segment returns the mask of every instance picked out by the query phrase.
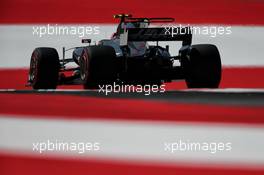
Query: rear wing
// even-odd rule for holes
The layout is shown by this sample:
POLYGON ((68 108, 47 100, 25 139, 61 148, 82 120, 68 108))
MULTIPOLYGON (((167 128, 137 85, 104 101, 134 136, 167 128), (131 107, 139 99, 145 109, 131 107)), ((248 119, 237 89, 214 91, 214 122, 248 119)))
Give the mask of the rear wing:
POLYGON ((190 27, 166 27, 162 28, 132 28, 126 29, 122 35, 120 36, 120 40, 121 38, 123 44, 121 45, 126 45, 128 40, 129 41, 180 41, 184 42, 181 44, 186 45, 191 45, 192 39, 192 33, 190 27))

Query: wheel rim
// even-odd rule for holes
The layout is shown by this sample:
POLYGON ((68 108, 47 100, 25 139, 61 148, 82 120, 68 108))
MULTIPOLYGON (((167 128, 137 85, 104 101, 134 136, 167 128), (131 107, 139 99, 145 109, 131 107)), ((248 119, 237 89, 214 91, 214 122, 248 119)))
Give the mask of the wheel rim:
POLYGON ((87 80, 88 74, 88 69, 89 67, 88 62, 88 58, 86 53, 85 53, 82 55, 80 67, 80 72, 81 78, 83 81, 87 80))
POLYGON ((35 51, 32 55, 30 66, 29 81, 33 83, 35 82, 37 76, 38 70, 37 54, 35 51))

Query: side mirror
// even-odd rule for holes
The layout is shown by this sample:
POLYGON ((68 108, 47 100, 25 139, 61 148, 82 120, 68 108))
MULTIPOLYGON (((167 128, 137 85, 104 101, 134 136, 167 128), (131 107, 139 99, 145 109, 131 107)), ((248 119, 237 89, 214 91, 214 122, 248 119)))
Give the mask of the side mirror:
POLYGON ((91 40, 92 39, 82 39, 82 43, 88 43, 90 46, 91 40))
POLYGON ((116 14, 112 16, 116 19, 119 18, 129 18, 133 16, 130 14, 116 14))

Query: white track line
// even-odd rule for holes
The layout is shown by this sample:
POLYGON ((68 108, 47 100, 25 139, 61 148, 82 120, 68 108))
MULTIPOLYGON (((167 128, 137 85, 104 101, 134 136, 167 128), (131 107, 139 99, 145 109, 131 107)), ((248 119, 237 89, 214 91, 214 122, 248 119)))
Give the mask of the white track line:
MULTIPOLYGON (((208 92, 225 93, 256 93, 254 92, 264 93, 264 88, 224 88, 212 89, 208 89, 204 88, 206 89, 188 89, 170 90, 165 91, 168 92, 208 92)), ((38 89, 40 90, 35 90, 33 91, 40 92, 96 92, 99 90, 94 90, 76 89, 38 89)), ((9 92, 30 91, 32 90, 28 90, 10 89, 0 89, 0 92, 9 92)))
MULTIPOLYGON (((41 37, 33 34, 33 25, 0 25, 0 68, 15 67, 29 67, 30 59, 33 49, 37 47, 52 47, 56 48, 61 56, 63 45, 67 48, 79 46, 82 46, 81 39, 78 35, 48 35, 41 37)), ((214 38, 207 35, 193 35, 193 44, 206 44, 204 43, 215 44, 219 48, 223 65, 228 66, 264 66, 264 61, 262 52, 264 49, 263 41, 264 27, 252 26, 248 27, 244 26, 232 26, 232 34, 228 35, 220 35, 214 38)), ((109 38, 116 29, 116 25, 97 25, 87 24, 87 26, 100 26, 100 34, 96 35, 87 35, 82 38, 91 38, 93 42, 109 38)), ((181 42, 160 42, 161 45, 169 44, 171 53, 175 55, 178 54, 181 42)), ((68 57, 72 56, 71 51, 65 56, 68 57)))
POLYGON ((249 126, 234 124, 208 124, 186 123, 153 122, 94 120, 81 121, 75 120, 68 121, 64 120, 40 119, 28 119, 14 118, 17 116, 12 116, 0 115, 0 151, 7 151, 15 153, 23 152, 38 156, 45 156, 43 155, 89 158, 117 159, 126 160, 146 160, 171 163, 172 164, 182 162, 189 164, 238 166, 244 168, 253 167, 264 168, 264 128, 260 126, 249 126), (32 150, 33 148, 32 143, 46 141, 49 140, 59 140, 65 142, 100 142, 100 151, 87 152, 83 154, 79 154, 75 152, 49 152, 44 155, 32 150), (209 142, 231 142, 232 146, 232 151, 220 151, 214 154, 207 151, 177 151, 174 153, 165 152, 164 142, 178 142, 179 140, 186 142, 209 142))
POLYGON ((258 89, 252 88, 224 88, 222 89, 218 88, 220 89, 185 89, 180 91, 184 91, 199 92, 210 92, 225 93, 245 93, 258 92, 263 93, 264 91, 264 89, 262 88, 256 88, 258 89))

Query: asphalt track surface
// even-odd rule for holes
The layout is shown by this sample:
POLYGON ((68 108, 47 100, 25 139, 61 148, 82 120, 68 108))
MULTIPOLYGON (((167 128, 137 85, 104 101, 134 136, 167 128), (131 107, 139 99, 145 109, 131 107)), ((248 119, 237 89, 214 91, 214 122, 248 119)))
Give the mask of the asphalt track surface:
POLYGON ((146 93, 128 92, 124 93, 121 92, 117 93, 113 92, 107 93, 102 91, 96 90, 18 90, 6 89, 8 90, 1 89, 0 93, 17 94, 39 94, 46 95, 44 94, 51 95, 72 95, 88 97, 93 97, 111 99, 117 98, 118 99, 135 99, 155 101, 161 101, 181 103, 190 104, 211 104, 222 105, 253 106, 264 106, 264 90, 260 89, 222 89, 210 90, 206 89, 202 90, 179 90, 173 91, 173 90, 162 92, 152 93, 146 96, 146 93))

